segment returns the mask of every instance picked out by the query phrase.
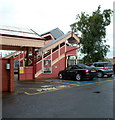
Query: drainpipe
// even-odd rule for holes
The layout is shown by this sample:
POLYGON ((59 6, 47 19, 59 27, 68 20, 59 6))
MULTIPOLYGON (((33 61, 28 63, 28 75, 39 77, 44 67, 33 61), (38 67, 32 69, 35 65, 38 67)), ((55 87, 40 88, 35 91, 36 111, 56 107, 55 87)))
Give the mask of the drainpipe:
POLYGON ((35 79, 35 48, 32 48, 32 58, 33 70, 33 79, 35 79))
POLYGON ((67 53, 80 48, 81 47, 77 47, 77 48, 72 49, 65 52, 65 69, 66 67, 66 55, 67 53))
POLYGON ((26 52, 27 56, 26 55, 27 59, 26 64, 28 67, 29 63, 29 54, 28 56, 29 52, 28 48, 26 49, 27 53, 26 52))

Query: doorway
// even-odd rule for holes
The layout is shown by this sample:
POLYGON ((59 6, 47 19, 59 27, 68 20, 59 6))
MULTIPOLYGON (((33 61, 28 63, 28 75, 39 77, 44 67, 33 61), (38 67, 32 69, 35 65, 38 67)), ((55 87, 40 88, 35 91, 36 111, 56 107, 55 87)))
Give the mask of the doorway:
POLYGON ((67 67, 70 65, 75 65, 76 63, 76 56, 71 55, 67 57, 67 67))

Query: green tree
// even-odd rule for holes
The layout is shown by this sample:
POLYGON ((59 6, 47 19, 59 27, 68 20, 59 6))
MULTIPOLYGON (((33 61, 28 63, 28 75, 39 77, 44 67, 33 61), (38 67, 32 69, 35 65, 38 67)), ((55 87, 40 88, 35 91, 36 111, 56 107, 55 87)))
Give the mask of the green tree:
POLYGON ((104 60, 105 56, 106 56, 108 51, 109 51, 110 46, 105 44, 106 42, 106 38, 105 40, 106 34, 106 26, 110 25, 111 21, 111 18, 113 11, 110 9, 103 10, 103 12, 101 12, 101 6, 99 6, 97 10, 90 15, 85 13, 86 12, 81 12, 81 14, 78 14, 76 18, 77 20, 78 21, 73 24, 69 26, 73 29, 71 30, 75 32, 78 34, 80 31, 81 35, 80 37, 81 39, 81 46, 80 50, 84 55, 83 59, 84 63, 89 63, 94 62, 100 60, 104 60))

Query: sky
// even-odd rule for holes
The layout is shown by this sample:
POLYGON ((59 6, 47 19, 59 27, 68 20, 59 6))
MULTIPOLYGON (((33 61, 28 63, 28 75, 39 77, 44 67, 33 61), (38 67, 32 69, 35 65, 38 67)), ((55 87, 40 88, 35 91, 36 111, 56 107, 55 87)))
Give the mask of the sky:
MULTIPOLYGON (((76 22, 76 15, 82 13, 80 12, 85 12, 89 14, 90 14, 94 11, 97 10, 98 6, 101 5, 101 10, 108 9, 114 10, 113 9, 113 0, 0 0, 0 19, 0 25, 6 25, 11 26, 28 28, 32 29, 38 33, 39 34, 41 34, 58 27, 59 28, 65 33, 69 31, 71 31, 70 25, 75 22, 76 22)), ((110 51, 107 56, 108 57, 110 58, 113 57, 113 17, 111 23, 107 28, 107 34, 106 38, 107 40, 107 44, 111 46, 110 51)))

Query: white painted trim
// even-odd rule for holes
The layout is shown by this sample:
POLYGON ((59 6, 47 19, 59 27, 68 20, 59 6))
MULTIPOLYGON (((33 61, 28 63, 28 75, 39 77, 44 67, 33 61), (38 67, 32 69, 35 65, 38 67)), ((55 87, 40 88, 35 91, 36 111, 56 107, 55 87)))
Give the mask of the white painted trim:
MULTIPOLYGON (((37 64, 42 61, 42 59, 36 63, 37 64)), ((63 46, 59 48, 61 49, 60 50, 64 47, 66 46, 63 46)), ((49 57, 51 54, 47 56, 44 58, 45 59, 47 57, 49 57)), ((59 50, 59 49, 54 52, 53 53, 53 54, 59 50)))
POLYGON ((35 75, 35 77, 38 77, 41 73, 42 75, 42 70, 39 70, 35 75))
POLYGON ((65 53, 67 51, 66 40, 65 43, 64 47, 65 45, 65 53))
POLYGON ((58 52, 58 60, 60 57, 60 52, 61 48, 60 50, 60 44, 57 46, 59 47, 58 52))
POLYGON ((44 61, 44 56, 43 58, 44 54, 43 52, 42 55, 42 73, 43 71, 44 66, 43 68, 44 61))
MULTIPOLYGON (((53 61, 52 62, 52 66, 58 61, 65 57, 65 54, 62 54, 58 60, 58 58, 53 61)), ((41 70, 39 70, 35 75, 35 77, 37 77, 41 74, 43 73, 43 69, 41 70)), ((48 72, 48 74, 49 74, 49 73, 48 72)))

